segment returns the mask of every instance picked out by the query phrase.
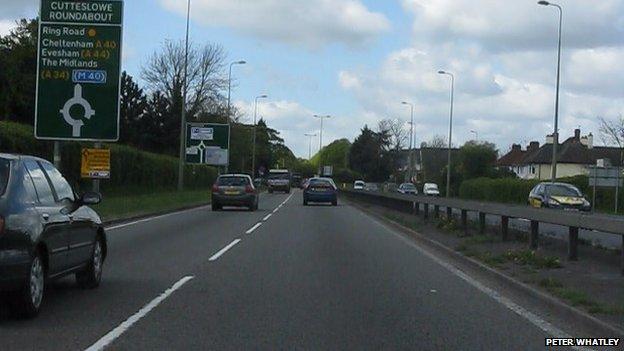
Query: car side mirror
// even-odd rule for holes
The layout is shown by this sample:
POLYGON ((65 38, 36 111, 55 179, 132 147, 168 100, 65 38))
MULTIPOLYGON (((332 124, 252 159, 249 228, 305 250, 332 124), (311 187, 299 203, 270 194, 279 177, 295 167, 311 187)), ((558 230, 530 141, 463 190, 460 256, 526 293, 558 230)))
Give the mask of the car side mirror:
POLYGON ((96 205, 102 202, 102 195, 96 192, 87 192, 82 195, 80 200, 81 204, 86 205, 96 205))

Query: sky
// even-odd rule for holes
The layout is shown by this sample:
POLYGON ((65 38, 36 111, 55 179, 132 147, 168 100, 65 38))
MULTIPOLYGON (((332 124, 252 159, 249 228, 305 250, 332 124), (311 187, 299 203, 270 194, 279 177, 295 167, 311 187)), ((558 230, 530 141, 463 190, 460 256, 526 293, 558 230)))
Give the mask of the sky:
MULTIPOLYGON (((342 138, 354 139, 365 124, 374 128, 381 119, 391 118, 410 121, 410 108, 403 101, 414 103, 415 139, 417 145, 437 135, 448 135, 450 78, 437 74, 438 69, 453 72, 456 78, 453 144, 458 145, 475 138, 494 142, 503 154, 515 143, 527 144, 533 140, 544 142, 545 135, 553 132, 557 53, 558 12, 556 8, 537 5, 537 1, 461 0, 192 0, 191 40, 196 44, 219 43, 226 49, 230 61, 246 60, 248 64, 234 67, 232 100, 245 114, 245 122, 253 121, 253 101, 257 95, 270 95, 258 105, 259 116, 280 131, 288 146, 300 157, 308 157, 309 140, 304 133, 319 133, 320 121, 312 115, 332 115, 325 123, 323 144, 342 138)), ((618 0, 559 0, 564 13, 561 91, 560 130, 562 140, 581 127, 583 134, 593 133, 599 143, 598 118, 616 119, 624 112, 624 1, 618 0)), ((184 39, 186 2, 181 0, 132 0, 125 3, 123 68, 141 82, 141 67, 165 40, 184 39)), ((0 0, 0 34, 7 34, 17 18, 36 16, 38 1, 0 0)), ((313 152, 318 150, 319 140, 314 138, 313 152)))

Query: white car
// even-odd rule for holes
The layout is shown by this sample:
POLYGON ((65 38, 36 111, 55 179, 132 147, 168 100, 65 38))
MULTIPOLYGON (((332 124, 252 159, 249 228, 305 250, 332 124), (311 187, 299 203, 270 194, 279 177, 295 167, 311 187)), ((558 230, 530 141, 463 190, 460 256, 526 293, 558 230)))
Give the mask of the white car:
POLYGON ((425 183, 423 187, 423 191, 424 195, 429 196, 439 196, 440 194, 440 192, 437 184, 433 183, 425 183))
POLYGON ((366 185, 367 184, 363 181, 359 180, 354 182, 354 186, 353 189, 356 190, 364 190, 366 185))
POLYGON ((403 183, 398 187, 397 192, 408 195, 418 195, 418 191, 415 185, 411 183, 403 183))

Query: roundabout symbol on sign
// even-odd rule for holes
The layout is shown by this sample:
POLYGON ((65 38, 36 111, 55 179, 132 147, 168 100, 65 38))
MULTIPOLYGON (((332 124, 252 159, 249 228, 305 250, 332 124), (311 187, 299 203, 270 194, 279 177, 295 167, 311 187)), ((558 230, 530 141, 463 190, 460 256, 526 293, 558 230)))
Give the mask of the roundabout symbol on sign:
POLYGON ((81 129, 84 123, 81 119, 73 119, 71 115, 70 111, 73 106, 78 105, 82 106, 84 110, 84 119, 91 119, 95 114, 95 110, 92 109, 91 105, 88 101, 83 98, 82 93, 82 86, 78 83, 74 88, 74 96, 65 103, 64 107, 60 111, 64 118, 65 122, 72 126, 72 137, 81 137, 81 129))

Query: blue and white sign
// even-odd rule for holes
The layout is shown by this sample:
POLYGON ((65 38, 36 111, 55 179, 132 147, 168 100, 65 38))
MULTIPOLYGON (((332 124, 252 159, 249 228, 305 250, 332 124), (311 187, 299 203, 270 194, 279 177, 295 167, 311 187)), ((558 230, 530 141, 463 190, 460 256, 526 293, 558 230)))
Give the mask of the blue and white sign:
POLYGON ((107 72, 103 70, 73 70, 72 77, 73 82, 79 84, 77 83, 92 84, 106 84, 107 78, 107 72))

